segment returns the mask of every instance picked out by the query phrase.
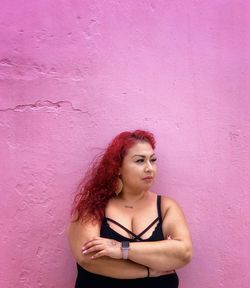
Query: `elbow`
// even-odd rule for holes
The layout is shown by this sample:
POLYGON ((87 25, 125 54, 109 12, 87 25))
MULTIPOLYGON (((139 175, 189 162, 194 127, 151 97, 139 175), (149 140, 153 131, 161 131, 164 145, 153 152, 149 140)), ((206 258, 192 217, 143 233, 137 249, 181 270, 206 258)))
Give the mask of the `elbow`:
POLYGON ((88 266, 90 261, 89 261, 87 257, 81 256, 79 257, 77 257, 77 263, 84 268, 88 266))
POLYGON ((90 270, 88 269, 92 266, 93 262, 93 260, 92 262, 89 256, 81 255, 79 255, 76 260, 77 260, 77 262, 80 266, 86 270, 90 270))
POLYGON ((182 256, 182 260, 184 265, 186 265, 191 262, 192 257, 193 255, 193 251, 191 243, 190 245, 185 245, 184 250, 182 256))

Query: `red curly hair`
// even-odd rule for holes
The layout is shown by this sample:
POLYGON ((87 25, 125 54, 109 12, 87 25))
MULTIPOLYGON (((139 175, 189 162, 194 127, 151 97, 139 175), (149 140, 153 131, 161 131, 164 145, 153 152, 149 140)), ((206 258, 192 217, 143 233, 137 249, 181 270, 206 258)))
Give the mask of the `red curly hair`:
POLYGON ((82 220, 86 221, 90 220, 99 222, 103 219, 105 212, 105 208, 110 198, 115 195, 117 177, 119 176, 119 169, 122 165, 123 160, 129 148, 138 142, 148 142, 154 150, 155 146, 155 140, 153 134, 147 131, 137 130, 132 132, 126 131, 118 134, 108 146, 102 155, 95 159, 79 186, 78 190, 73 203, 72 215, 75 215, 75 221, 82 220))

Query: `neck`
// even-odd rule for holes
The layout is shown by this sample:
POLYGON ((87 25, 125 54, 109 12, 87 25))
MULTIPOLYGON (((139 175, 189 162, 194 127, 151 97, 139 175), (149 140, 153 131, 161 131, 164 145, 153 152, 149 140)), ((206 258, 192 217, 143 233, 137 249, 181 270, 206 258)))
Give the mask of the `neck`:
POLYGON ((148 192, 149 191, 141 191, 137 193, 126 193, 122 192, 120 198, 121 199, 123 203, 122 203, 125 208, 128 208, 133 209, 136 204, 145 197, 148 192))

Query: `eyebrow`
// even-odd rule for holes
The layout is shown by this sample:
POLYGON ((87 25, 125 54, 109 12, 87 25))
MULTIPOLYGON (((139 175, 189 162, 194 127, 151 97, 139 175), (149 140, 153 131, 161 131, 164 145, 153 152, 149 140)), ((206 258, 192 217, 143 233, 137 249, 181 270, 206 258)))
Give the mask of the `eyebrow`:
MULTIPOLYGON (((146 158, 146 156, 145 155, 141 155, 137 154, 135 155, 131 158, 138 157, 146 158)), ((156 155, 154 154, 153 154, 149 157, 151 158, 156 155)))

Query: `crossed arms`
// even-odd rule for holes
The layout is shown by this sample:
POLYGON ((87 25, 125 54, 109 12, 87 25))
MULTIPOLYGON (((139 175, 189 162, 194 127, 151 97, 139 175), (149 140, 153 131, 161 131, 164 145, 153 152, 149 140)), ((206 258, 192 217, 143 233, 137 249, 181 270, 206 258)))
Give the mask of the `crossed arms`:
POLYGON ((190 234, 183 214, 181 209, 176 202, 166 197, 162 197, 163 222, 162 227, 166 240, 151 242, 134 242, 130 243, 130 248, 127 261, 122 259, 121 247, 120 242, 110 239, 100 237, 100 224, 80 221, 71 223, 68 229, 68 236, 71 249, 76 261, 86 270, 93 273, 115 278, 130 279, 147 277, 148 274, 146 266, 150 268, 150 276, 153 277, 166 274, 185 265, 190 262, 192 255, 192 246, 190 234))

